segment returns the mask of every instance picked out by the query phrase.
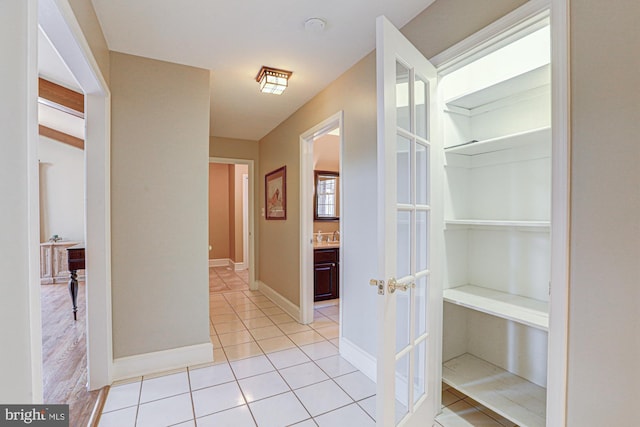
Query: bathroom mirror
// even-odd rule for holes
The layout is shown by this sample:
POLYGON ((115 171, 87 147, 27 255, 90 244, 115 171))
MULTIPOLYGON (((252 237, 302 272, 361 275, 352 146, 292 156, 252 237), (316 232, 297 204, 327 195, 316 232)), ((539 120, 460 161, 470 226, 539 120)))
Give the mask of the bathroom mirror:
POLYGON ((315 177, 314 218, 315 221, 338 221, 340 213, 339 198, 339 175, 337 172, 323 171, 315 171, 315 177))

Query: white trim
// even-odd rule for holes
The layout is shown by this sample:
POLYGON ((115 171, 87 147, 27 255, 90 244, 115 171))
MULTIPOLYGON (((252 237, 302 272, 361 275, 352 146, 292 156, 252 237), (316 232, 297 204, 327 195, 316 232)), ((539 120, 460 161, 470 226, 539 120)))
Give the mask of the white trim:
POLYGON ((119 358, 115 359, 113 365, 113 381, 121 380, 139 376, 147 375, 200 364, 211 362, 213 361, 213 343, 205 343, 137 355, 119 358))
POLYGON ((240 271, 244 270, 248 268, 247 264, 244 262, 240 262, 238 263, 231 261, 230 264, 233 265, 233 270, 236 271, 240 271))
POLYGON ((438 69, 438 74, 442 76, 473 61, 482 55, 488 53, 490 49, 495 50, 511 42, 514 35, 523 36, 522 31, 528 27, 530 32, 538 28, 531 25, 535 22, 543 20, 547 16, 551 0, 530 0, 522 6, 501 18, 439 54, 428 60, 438 69))
POLYGON ((340 337, 339 342, 340 356, 342 357, 358 369, 370 379, 376 383, 377 369, 377 362, 376 358, 355 344, 351 341, 344 337, 340 337))
POLYGON ((232 261, 228 258, 224 258, 222 259, 209 259, 209 267, 226 267, 231 265, 232 261))
MULTIPOLYGON (((95 390, 111 383, 112 357, 111 257, 110 196, 110 121, 111 108, 109 89, 68 0, 39 0, 38 23, 77 81, 85 94, 85 172, 85 242, 87 253, 92 254, 87 259, 87 373, 89 390, 95 390)), ((41 375, 33 381, 43 381, 41 375)))
POLYGON ((570 0, 553 0, 551 16, 552 68, 552 210, 551 259, 550 318, 548 345, 547 392, 547 415, 546 426, 565 426, 567 419, 568 357, 570 237, 570 205, 571 183, 570 178, 571 164, 570 79, 569 6, 570 0))
POLYGON ((248 244, 248 258, 242 261, 248 265, 249 275, 249 288, 252 290, 258 290, 258 285, 255 273, 256 264, 255 259, 255 213, 255 185, 256 177, 254 164, 254 160, 233 158, 209 157, 209 163, 236 164, 243 164, 248 166, 249 186, 248 209, 248 225, 249 229, 248 244))
POLYGON ((242 221, 243 239, 242 237, 243 245, 243 262, 241 263, 242 267, 241 269, 249 269, 249 261, 248 263, 249 255, 249 177, 248 173, 246 174, 242 174, 242 221))
POLYGON ((301 313, 299 307, 296 306, 290 301, 281 295, 262 281, 257 281, 258 289, 265 296, 271 300, 275 304, 295 319, 299 321, 301 313))
MULTIPOLYGON (((339 171, 341 175, 340 184, 340 206, 344 208, 344 179, 342 175, 344 152, 344 112, 341 110, 310 129, 302 133, 299 138, 300 150, 300 192, 299 196, 300 202, 300 217, 306 219, 300 221, 300 251, 299 255, 300 263, 300 323, 307 324, 313 322, 314 313, 313 276, 314 263, 313 258, 313 201, 314 174, 313 161, 313 143, 314 139, 329 132, 337 127, 339 131, 340 139, 339 171)), ((342 294, 343 280, 343 269, 339 269, 339 294, 342 294)), ((344 238, 343 221, 340 221, 339 231, 342 241, 344 238)), ((339 263, 343 264, 343 251, 340 251, 339 263)), ((342 319, 342 305, 340 305, 340 319, 342 319)))

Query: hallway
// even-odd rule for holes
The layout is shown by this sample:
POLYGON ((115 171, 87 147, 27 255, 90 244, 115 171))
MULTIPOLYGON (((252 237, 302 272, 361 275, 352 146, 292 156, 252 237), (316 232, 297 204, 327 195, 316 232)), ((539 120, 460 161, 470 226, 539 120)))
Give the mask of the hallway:
POLYGON ((214 345, 215 362, 209 365, 189 367, 173 372, 136 378, 118 383, 111 388, 100 422, 100 426, 157 426, 161 425, 200 426, 281 426, 297 424, 303 426, 375 426, 375 384, 338 355, 338 340, 337 305, 316 309, 314 323, 302 326, 258 291, 235 291, 211 294, 211 338, 214 345))

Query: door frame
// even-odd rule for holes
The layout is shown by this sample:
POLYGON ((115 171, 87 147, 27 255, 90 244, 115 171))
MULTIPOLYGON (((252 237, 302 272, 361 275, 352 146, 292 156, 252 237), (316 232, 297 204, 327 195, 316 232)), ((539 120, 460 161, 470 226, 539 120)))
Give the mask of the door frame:
POLYGON ((570 0, 531 0, 522 6, 429 60, 437 67, 439 75, 443 75, 477 58, 480 53, 491 47, 496 49, 510 42, 510 36, 527 26, 533 18, 549 10, 551 23, 552 133, 552 201, 551 222, 553 231, 551 235, 551 274, 549 314, 547 384, 547 426, 557 426, 566 425, 567 409, 569 297, 570 237, 570 204, 571 138, 570 117, 569 6, 570 0))
POLYGON ((209 164, 213 163, 217 163, 235 165, 248 165, 248 182, 249 186, 248 203, 248 226, 249 230, 248 243, 248 260, 242 260, 248 263, 249 275, 249 288, 252 290, 258 290, 258 284, 255 277, 255 228, 254 224, 255 218, 254 212, 255 198, 255 177, 254 160, 233 158, 213 157, 209 157, 209 164))
MULTIPOLYGON (((111 273, 110 168, 110 134, 111 106, 110 91, 68 0, 38 0, 38 23, 41 27, 85 93, 85 241, 86 253, 92 255, 87 258, 86 290, 87 318, 87 377, 89 390, 96 390, 111 383, 113 359, 112 342, 111 273)), ((39 384, 39 388, 34 387, 34 400, 42 397, 42 331, 41 322, 31 324, 33 382, 39 384)), ((30 293, 30 309, 32 319, 40 318, 40 292, 38 279, 38 290, 30 293)), ((38 138, 29 139, 30 164, 37 164, 37 150, 38 138)), ((39 237, 39 215, 31 215, 29 221, 30 235, 39 237)), ((38 191, 29 194, 30 210, 39 210, 38 191)), ((30 127, 37 129, 37 115, 31 117, 30 127)), ((37 41, 37 26, 33 38, 37 41)), ((37 74, 37 63, 33 71, 37 74)), ((35 279, 30 285, 35 286, 35 279)))
POLYGON ((249 227, 249 204, 250 200, 249 189, 249 174, 242 174, 243 194, 243 261, 243 265, 248 269, 250 264, 249 251, 249 238, 250 234, 249 227))
MULTIPOLYGON (((340 175, 339 203, 342 210, 344 206, 343 176, 342 176, 344 152, 344 112, 341 110, 301 134, 299 139, 300 147, 300 271, 300 314, 299 322, 303 324, 312 323, 314 318, 313 271, 313 230, 314 226, 313 215, 314 176, 313 157, 313 143, 316 138, 325 134, 336 127, 339 129, 340 147, 339 171, 340 175)), ((339 269, 338 277, 339 285, 339 294, 342 295, 343 279, 343 269, 339 269)), ((340 241, 344 241, 343 221, 340 221, 340 241)), ((339 264, 343 264, 343 251, 339 253, 339 264)), ((342 304, 339 304, 340 312, 340 319, 342 319, 342 304)), ((342 336, 342 330, 340 326, 340 336, 342 336)), ((341 210, 340 215, 344 215, 341 210)))

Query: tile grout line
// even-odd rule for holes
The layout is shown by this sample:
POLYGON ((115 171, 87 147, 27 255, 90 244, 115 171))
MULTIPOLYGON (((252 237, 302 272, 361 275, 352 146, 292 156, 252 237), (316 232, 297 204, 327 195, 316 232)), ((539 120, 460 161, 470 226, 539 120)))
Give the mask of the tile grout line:
POLYGON ((193 392, 191 384, 190 371, 190 369, 187 365, 187 376, 189 387, 189 393, 193 418, 194 423, 195 427, 197 427, 197 420, 195 412, 195 406, 193 396, 193 392))
POLYGON ((142 390, 144 378, 144 376, 141 376, 140 383, 140 388, 138 394, 138 399, 136 407, 136 414, 134 420, 134 426, 136 426, 138 422, 138 418, 140 406, 142 390))

